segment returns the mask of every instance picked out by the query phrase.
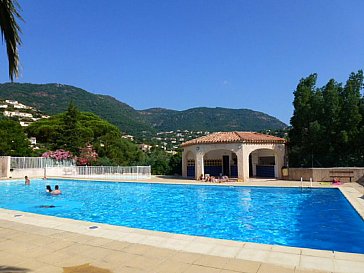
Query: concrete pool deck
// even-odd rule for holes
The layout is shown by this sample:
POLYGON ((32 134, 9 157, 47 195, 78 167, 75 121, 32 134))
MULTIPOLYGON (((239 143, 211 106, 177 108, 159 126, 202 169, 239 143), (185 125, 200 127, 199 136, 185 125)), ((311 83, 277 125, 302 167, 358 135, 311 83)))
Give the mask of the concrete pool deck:
MULTIPOLYGON (((216 272, 227 273, 231 272, 260 273, 311 272, 364 273, 364 255, 348 253, 260 244, 248 243, 144 230, 54 217, 16 211, 0 209, 0 272, 12 272, 3 270, 10 267, 16 267, 19 272, 63 272, 63 267, 77 266, 89 263, 95 266, 115 272, 216 272)), ((348 183, 339 188, 363 218, 364 210, 363 187, 356 183, 348 183)), ((257 180, 255 179, 250 182, 241 183, 233 182, 231 185, 282 186, 300 186, 301 182, 257 180)), ((163 183, 186 183, 197 184, 196 181, 165 178, 153 178, 153 182, 163 183)), ((316 187, 332 187, 327 185, 312 183, 316 187)), ((217 185, 230 185, 228 182, 217 185)), ((308 182, 303 186, 311 186, 308 182)))

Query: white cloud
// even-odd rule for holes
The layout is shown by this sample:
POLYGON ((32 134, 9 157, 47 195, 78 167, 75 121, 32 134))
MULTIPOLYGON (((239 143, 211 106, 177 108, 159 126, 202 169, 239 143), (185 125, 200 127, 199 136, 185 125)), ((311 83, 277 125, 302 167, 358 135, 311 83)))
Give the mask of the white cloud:
POLYGON ((230 86, 231 85, 230 81, 229 81, 225 79, 224 81, 223 79, 223 85, 226 86, 230 86))

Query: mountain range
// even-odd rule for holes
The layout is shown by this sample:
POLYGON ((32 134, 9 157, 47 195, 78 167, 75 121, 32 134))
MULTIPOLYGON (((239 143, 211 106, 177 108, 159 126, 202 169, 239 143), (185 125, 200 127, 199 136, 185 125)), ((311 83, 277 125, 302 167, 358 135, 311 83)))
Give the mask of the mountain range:
POLYGON ((51 115, 65 111, 72 100, 80 110, 94 113, 113 124, 117 126, 124 132, 136 136, 140 136, 142 131, 145 134, 161 131, 191 130, 196 131, 257 131, 271 129, 273 130, 285 128, 287 125, 276 118, 263 113, 247 109, 212 108, 200 107, 181 111, 159 108, 154 108, 143 110, 137 110, 127 104, 107 95, 94 94, 80 88, 68 85, 60 84, 41 84, 19 83, 5 83, 0 85, 0 99, 7 99, 16 100, 27 105, 34 107, 46 114, 51 115))

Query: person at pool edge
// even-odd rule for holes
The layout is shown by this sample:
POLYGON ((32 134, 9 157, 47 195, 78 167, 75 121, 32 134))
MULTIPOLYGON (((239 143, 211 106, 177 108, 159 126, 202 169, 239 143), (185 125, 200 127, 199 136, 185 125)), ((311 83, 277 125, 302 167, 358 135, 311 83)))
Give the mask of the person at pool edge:
POLYGON ((336 177, 335 177, 332 182, 333 185, 338 185, 342 184, 340 180, 336 177))
POLYGON ((61 194, 61 190, 60 192, 59 187, 58 185, 55 185, 55 190, 51 191, 52 196, 53 195, 57 195, 61 194))
POLYGON ((29 180, 28 176, 25 176, 25 185, 30 185, 30 178, 29 180))

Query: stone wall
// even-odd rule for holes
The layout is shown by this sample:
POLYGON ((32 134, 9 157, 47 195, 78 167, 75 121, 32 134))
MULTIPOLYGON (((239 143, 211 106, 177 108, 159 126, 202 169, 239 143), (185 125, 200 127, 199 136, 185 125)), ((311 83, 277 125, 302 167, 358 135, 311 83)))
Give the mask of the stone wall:
POLYGON ((347 177, 340 177, 340 171, 347 171, 352 172, 353 177, 350 181, 355 182, 362 181, 364 178, 364 168, 354 167, 338 167, 336 168, 289 168, 289 174, 288 176, 289 180, 300 180, 302 176, 304 181, 309 181, 311 177, 315 181, 332 181, 334 175, 339 177, 340 181, 345 182, 349 182, 351 178, 347 177))

